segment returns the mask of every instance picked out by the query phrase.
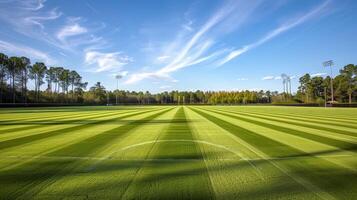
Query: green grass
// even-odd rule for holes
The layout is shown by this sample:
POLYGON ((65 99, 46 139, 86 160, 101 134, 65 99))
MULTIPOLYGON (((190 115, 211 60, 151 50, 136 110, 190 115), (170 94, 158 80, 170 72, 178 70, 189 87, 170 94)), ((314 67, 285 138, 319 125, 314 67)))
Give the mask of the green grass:
POLYGON ((255 106, 128 106, 126 107, 75 107, 0 109, 0 199, 357 199, 357 109, 255 106))

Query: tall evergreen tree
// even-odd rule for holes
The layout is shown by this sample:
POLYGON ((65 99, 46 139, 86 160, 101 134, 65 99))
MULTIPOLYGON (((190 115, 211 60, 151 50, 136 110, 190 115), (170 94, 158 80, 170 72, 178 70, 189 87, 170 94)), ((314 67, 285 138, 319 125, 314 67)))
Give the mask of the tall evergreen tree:
POLYGON ((7 65, 7 70, 10 76, 11 81, 12 95, 12 102, 15 103, 16 101, 16 93, 15 80, 16 76, 20 69, 22 64, 22 62, 21 58, 17 57, 10 57, 10 58, 7 65))
POLYGON ((20 67, 19 71, 20 71, 21 89, 22 97, 24 98, 24 102, 27 103, 27 86, 28 78, 28 73, 29 67, 31 63, 30 59, 26 57, 21 57, 21 62, 22 60, 20 67))
POLYGON ((30 69, 30 78, 35 80, 35 87, 36 101, 39 102, 40 100, 40 88, 43 83, 44 83, 43 79, 46 73, 47 68, 45 64, 41 62, 36 62, 30 69))
POLYGON ((3 95, 3 94, 6 90, 6 83, 7 73, 6 75, 8 60, 8 56, 2 53, 0 53, 0 103, 2 103, 3 95))

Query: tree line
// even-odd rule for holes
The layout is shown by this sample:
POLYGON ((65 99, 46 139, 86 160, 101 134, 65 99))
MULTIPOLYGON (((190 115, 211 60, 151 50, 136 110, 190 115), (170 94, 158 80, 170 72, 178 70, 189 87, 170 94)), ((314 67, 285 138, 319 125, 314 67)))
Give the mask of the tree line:
POLYGON ((17 56, 10 57, 0 52, 0 103, 48 103, 52 102, 61 103, 68 103, 79 102, 83 96, 84 91, 88 83, 82 81, 82 77, 74 70, 70 70, 63 67, 48 67, 42 62, 31 63, 30 59, 26 57, 15 57, 17 56), (29 80, 33 80, 34 84, 34 90, 29 90, 28 85, 29 80), (41 86, 47 82, 46 90, 41 90, 41 86))
POLYGON ((299 102, 310 103, 317 103, 321 104, 327 101, 332 101, 332 99, 340 103, 349 103, 356 102, 357 94, 357 65, 349 64, 339 70, 339 74, 331 79, 331 76, 326 76, 325 78, 318 76, 313 77, 308 73, 299 78, 300 85, 296 94, 294 97, 295 101, 299 102), (333 99, 331 92, 331 80, 333 87, 333 99))
MULTIPOLYGON (((88 83, 83 81, 82 76, 74 70, 67 69, 63 67, 46 66, 44 62, 36 62, 32 65, 29 58, 23 57, 10 57, 0 52, 0 103, 43 103, 88 104, 192 104, 240 104, 263 103, 278 103, 282 102, 295 103, 323 103, 327 97, 331 99, 330 86, 331 77, 312 77, 309 73, 299 78, 300 87, 295 95, 273 91, 251 91, 247 90, 243 91, 178 91, 164 92, 153 94, 148 91, 142 92, 120 90, 108 91, 99 81, 87 90, 88 83), (34 89, 28 89, 28 83, 30 79, 34 84, 34 89), (41 90, 41 87, 46 84, 45 90, 41 90)), ((333 78, 334 98, 340 102, 351 102, 356 101, 357 79, 357 66, 350 64, 340 70, 340 74, 333 78)))
POLYGON ((0 103, 62 103, 99 104, 113 104, 117 103, 122 104, 229 104, 252 103, 270 103, 274 95, 278 95, 278 92, 271 93, 270 91, 265 92, 261 91, 257 92, 253 91, 229 92, 225 91, 214 92, 210 91, 205 92, 198 90, 194 92, 184 91, 175 91, 152 94, 148 91, 144 92, 127 91, 121 90, 107 91, 105 87, 99 82, 86 90, 88 83, 82 81, 82 76, 74 70, 70 70, 63 67, 48 67, 44 62, 38 62, 31 64, 30 58, 16 56, 10 57, 0 52, 0 103), (28 89, 28 85, 29 79, 33 81, 35 86, 33 90, 28 89), (40 87, 47 83, 45 91, 40 87))
MULTIPOLYGON (((97 99, 97 102, 106 102, 106 101, 110 104, 114 104, 117 98, 120 104, 186 104, 237 104, 260 103, 270 103, 275 95, 279 96, 278 92, 271 93, 270 91, 266 92, 262 91, 257 92, 257 91, 204 91, 199 90, 195 91, 168 91, 155 94, 151 94, 149 91, 141 92, 118 90, 109 91, 107 97, 105 91, 101 91, 101 100, 97 99)), ((99 87, 97 82, 97 86, 90 89, 91 92, 95 90, 98 92, 99 87)), ((88 95, 94 94, 89 92, 88 95)))

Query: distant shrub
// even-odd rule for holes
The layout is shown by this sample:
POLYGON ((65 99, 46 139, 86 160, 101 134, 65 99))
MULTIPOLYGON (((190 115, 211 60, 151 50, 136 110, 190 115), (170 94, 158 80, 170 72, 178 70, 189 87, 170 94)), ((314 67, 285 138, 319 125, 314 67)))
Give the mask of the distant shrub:
POLYGON ((325 102, 326 101, 322 98, 318 98, 317 97, 316 102, 319 106, 324 106, 325 102))

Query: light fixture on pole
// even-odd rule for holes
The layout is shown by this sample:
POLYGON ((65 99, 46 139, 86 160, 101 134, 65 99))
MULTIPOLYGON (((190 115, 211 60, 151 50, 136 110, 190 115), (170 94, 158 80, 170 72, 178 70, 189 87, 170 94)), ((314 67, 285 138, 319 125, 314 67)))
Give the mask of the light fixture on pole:
POLYGON ((323 66, 326 67, 330 67, 330 71, 331 77, 330 76, 331 91, 331 103, 335 102, 334 101, 334 97, 333 84, 333 78, 332 71, 332 67, 334 64, 333 60, 329 60, 324 62, 323 61, 323 66))
POLYGON ((119 74, 118 73, 115 77, 117 81, 117 86, 116 90, 117 88, 116 95, 116 105, 118 105, 118 86, 119 78, 120 80, 123 76, 119 74))

